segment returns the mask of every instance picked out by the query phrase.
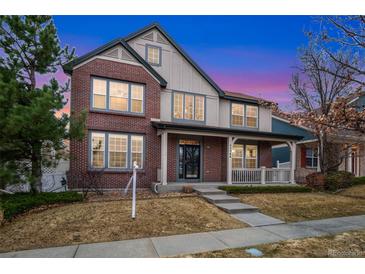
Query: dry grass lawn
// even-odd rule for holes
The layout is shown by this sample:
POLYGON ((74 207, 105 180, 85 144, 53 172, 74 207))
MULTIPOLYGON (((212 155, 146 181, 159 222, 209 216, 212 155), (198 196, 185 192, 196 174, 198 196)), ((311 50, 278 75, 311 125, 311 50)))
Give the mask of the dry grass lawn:
POLYGON ((116 201, 81 203, 56 207, 41 211, 29 212, 0 227, 0 252, 76 244, 130 239, 137 238, 210 231, 245 227, 242 223, 210 204, 197 197, 187 197, 183 198, 168 198, 137 200, 137 217, 134 221, 130 219, 131 201, 126 200, 116 201))
POLYGON ((279 193, 277 194, 240 194, 238 196, 242 202, 259 207, 262 213, 290 222, 318 219, 365 214, 365 199, 357 199, 338 195, 323 193, 279 193))
MULTIPOLYGON (((263 257, 290 258, 313 258, 336 257, 365 257, 365 230, 357 231, 342 233, 335 236, 311 238, 284 241, 279 243, 261 245, 254 247, 263 252, 263 257)), ((202 253, 185 256, 183 257, 210 258, 251 258, 252 256, 245 252, 245 248, 238 248, 236 249, 229 249, 218 251, 202 253)))
POLYGON ((349 197, 360 198, 365 199, 365 185, 357 185, 359 186, 354 186, 350 188, 344 190, 339 193, 339 195, 347 196, 349 197))

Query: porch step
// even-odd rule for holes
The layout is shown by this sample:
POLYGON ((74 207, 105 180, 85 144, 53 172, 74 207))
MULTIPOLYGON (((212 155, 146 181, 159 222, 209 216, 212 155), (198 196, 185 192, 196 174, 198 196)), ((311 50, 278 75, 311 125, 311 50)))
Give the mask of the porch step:
POLYGON ((285 223, 284 221, 268 216, 258 212, 255 212, 251 213, 244 213, 232 214, 232 216, 241 221, 249 225, 254 227, 270 225, 277 224, 281 224, 285 223))
POLYGON ((226 195, 202 195, 202 197, 206 199, 209 202, 214 204, 231 203, 239 203, 239 198, 234 197, 226 195))
POLYGON ((206 188, 194 187, 193 189, 200 195, 225 195, 226 193, 226 191, 221 190, 217 188, 206 188))
POLYGON ((226 212, 231 214, 240 213, 247 213, 258 212, 259 210, 257 207, 246 204, 240 203, 225 203, 221 204, 217 204, 216 206, 226 212))

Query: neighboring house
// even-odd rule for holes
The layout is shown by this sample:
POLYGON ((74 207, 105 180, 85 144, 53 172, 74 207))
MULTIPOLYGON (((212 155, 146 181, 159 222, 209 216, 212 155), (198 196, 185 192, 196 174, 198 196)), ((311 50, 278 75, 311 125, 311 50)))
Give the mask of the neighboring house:
MULTIPOLYGON (((311 132, 309 128, 302 127, 293 125, 288 121, 280 117, 273 115, 272 118, 272 131, 279 133, 294 134, 303 136, 303 139, 297 142, 296 177, 296 182, 304 182, 307 175, 314 172, 320 171, 318 152, 318 143, 315 136, 311 132)), ((352 172, 356 176, 365 176, 365 136, 348 132, 343 134, 339 133, 331 138, 331 142, 335 143, 341 146, 345 149, 348 147, 348 152, 338 156, 343 158, 339 167, 339 170, 352 172)), ((290 149, 284 144, 272 146, 272 162, 273 166, 282 167, 287 165, 290 161, 290 149)), ((361 94, 350 100, 349 104, 355 106, 360 111, 364 110, 365 106, 365 94, 361 94)))
POLYGON ((242 183, 283 183, 294 182, 294 163, 288 168, 280 169, 272 168, 272 146, 285 143, 291 147, 291 154, 295 157, 296 149, 295 142, 303 138, 295 133, 273 132, 272 127, 272 115, 271 110, 260 105, 258 98, 242 94, 223 91, 158 24, 152 24, 126 37, 114 40, 65 65, 64 70, 72 78, 71 111, 76 114, 84 109, 88 110, 87 125, 87 136, 80 142, 72 140, 70 146, 71 160, 70 158, 69 188, 79 188, 73 178, 92 170, 103 170, 101 186, 107 189, 124 188, 131 176, 132 164, 135 160, 139 166, 138 177, 138 187, 148 188, 156 181, 164 186, 175 183, 201 182, 242 183))

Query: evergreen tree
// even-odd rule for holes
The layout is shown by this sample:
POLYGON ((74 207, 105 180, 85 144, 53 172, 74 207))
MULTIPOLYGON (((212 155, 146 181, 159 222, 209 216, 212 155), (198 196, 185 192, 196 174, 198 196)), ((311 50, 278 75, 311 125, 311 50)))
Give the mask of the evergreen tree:
POLYGON ((61 64, 70 60, 74 57, 74 49, 70 52, 67 47, 61 48, 54 23, 50 16, 0 16, 0 47, 4 53, 4 57, 0 59, 0 103, 1 127, 0 148, 1 152, 0 167, 0 177, 5 185, 5 179, 9 183, 20 174, 24 175, 28 178, 33 192, 38 192, 41 188, 42 166, 48 166, 53 164, 62 156, 62 152, 65 146, 64 141, 70 138, 81 139, 84 133, 85 113, 71 120, 67 114, 62 114, 60 118, 55 115, 67 104, 64 94, 68 89, 68 84, 61 87, 53 77, 48 84, 38 87, 36 75, 55 73, 61 64))

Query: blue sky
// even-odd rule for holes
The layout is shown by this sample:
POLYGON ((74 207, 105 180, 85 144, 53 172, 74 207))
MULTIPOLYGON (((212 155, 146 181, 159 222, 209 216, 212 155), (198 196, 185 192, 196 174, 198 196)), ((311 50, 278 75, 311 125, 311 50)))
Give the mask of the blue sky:
MULTIPOLYGON (((223 89, 238 92, 246 93, 277 101, 284 108, 289 108, 291 101, 288 85, 292 74, 297 63, 297 51, 299 47, 306 45, 307 41, 303 31, 315 29, 316 25, 312 16, 55 16, 54 20, 57 27, 60 39, 62 44, 68 44, 76 48, 76 52, 79 56, 115 38, 125 36, 153 22, 158 22, 223 89)), ((65 76, 61 72, 58 76, 63 79, 65 76)))

